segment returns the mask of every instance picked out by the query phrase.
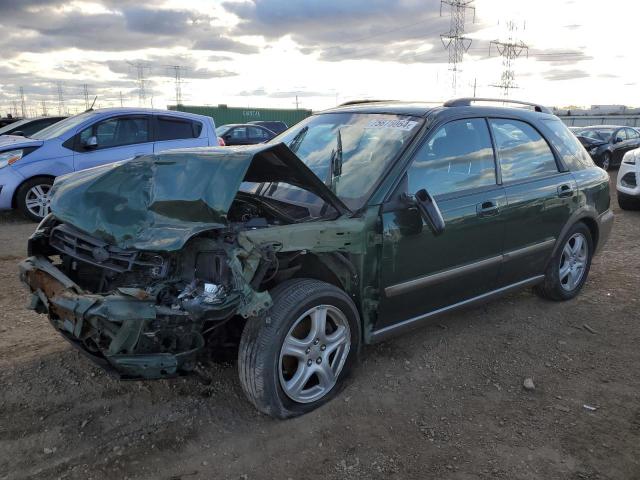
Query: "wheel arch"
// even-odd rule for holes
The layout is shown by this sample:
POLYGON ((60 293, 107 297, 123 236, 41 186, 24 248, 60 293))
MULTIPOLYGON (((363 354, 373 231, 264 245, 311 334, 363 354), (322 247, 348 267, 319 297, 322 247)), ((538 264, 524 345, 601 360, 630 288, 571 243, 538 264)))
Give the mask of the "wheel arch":
POLYGON ((595 209, 587 208, 575 212, 567 222, 556 239, 556 242, 551 257, 552 258, 562 246, 562 242, 568 231, 578 223, 582 223, 586 225, 590 233, 593 244, 593 251, 596 252, 599 239, 599 228, 597 220, 597 213, 595 209))

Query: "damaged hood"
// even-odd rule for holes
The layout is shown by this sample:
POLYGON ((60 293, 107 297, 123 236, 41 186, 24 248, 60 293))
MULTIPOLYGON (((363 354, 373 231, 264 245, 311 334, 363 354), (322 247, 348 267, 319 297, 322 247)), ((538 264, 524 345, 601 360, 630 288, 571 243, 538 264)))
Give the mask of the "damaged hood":
POLYGON ((316 194, 343 214, 348 212, 347 207, 284 143, 244 147, 200 148, 175 150, 155 155, 147 155, 86 170, 57 178, 52 191, 51 210, 57 219, 72 225, 88 234, 122 248, 134 248, 142 250, 168 251, 180 249, 190 237, 202 231, 225 226, 227 222, 226 215, 242 182, 283 182, 298 186, 316 194))

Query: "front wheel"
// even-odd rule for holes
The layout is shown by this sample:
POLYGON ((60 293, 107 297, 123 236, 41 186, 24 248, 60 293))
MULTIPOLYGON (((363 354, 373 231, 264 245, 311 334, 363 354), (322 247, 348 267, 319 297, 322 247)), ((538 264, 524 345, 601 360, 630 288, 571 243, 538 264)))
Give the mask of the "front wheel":
POLYGON ((536 292, 543 297, 553 300, 568 300, 575 297, 580 291, 586 281, 590 268, 593 252, 593 242, 590 231, 584 223, 579 222, 572 227, 563 239, 561 245, 552 258, 546 272, 544 282, 536 287, 536 292))
POLYGON ((242 334, 239 351, 238 366, 241 384, 246 395, 258 410, 274 417, 283 418, 298 416, 313 410, 334 397, 357 359, 360 342, 360 319, 354 303, 345 292, 330 284, 313 279, 295 279, 283 283, 271 291, 273 306, 266 315, 249 319, 242 334))
POLYGON ((601 168, 605 170, 605 171, 609 171, 611 167, 611 156, 610 152, 604 152, 601 162, 601 168))
POLYGON ((16 193, 16 202, 18 209, 23 216, 33 221, 40 222, 50 211, 50 191, 53 183, 53 179, 49 177, 35 177, 22 184, 16 193))

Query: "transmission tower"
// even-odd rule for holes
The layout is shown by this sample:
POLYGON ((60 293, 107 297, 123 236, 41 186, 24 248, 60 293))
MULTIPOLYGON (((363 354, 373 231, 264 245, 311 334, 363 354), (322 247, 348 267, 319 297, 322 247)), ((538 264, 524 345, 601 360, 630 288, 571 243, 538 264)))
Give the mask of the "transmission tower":
POLYGON ((515 39, 518 27, 515 21, 507 21, 508 38, 506 42, 495 40, 490 42, 490 50, 489 54, 491 55, 491 51, 493 46, 502 58, 503 70, 500 83, 492 86, 503 89, 504 97, 508 97, 510 89, 518 88, 515 82, 514 61, 524 53, 528 57, 528 46, 523 41, 515 39))
POLYGON ((83 94, 85 105, 85 110, 88 110, 90 107, 89 99, 88 84, 83 84, 83 94))
POLYGON ((17 102, 14 98, 12 101, 12 106, 13 118, 18 117, 18 111, 17 102))
POLYGON ((441 17, 443 5, 449 6, 450 12, 450 28, 448 32, 440 35, 443 45, 448 51, 448 57, 449 69, 452 73, 452 88, 455 95, 457 84, 458 64, 462 62, 464 54, 469 48, 472 42, 470 38, 464 37, 464 33, 467 11, 473 11, 473 22, 475 22, 475 7, 471 5, 474 0, 441 0, 440 9, 441 17))
POLYGON ((48 116, 48 112, 46 102, 44 99, 41 102, 42 117, 43 115, 44 117, 48 116))
POLYGON ((22 118, 26 118, 28 114, 27 113, 26 105, 25 103, 24 88, 21 86, 19 89, 21 108, 22 118))
POLYGON ((146 102, 146 77, 145 72, 149 67, 140 62, 135 63, 130 63, 136 70, 136 75, 138 87, 139 106, 145 106, 146 102))
POLYGON ((180 65, 169 65, 168 68, 172 69, 174 73, 175 85, 175 98, 176 106, 182 105, 183 100, 182 95, 182 84, 183 82, 182 77, 182 73, 185 69, 185 67, 180 65))
POLYGON ((64 97, 63 84, 61 81, 58 81, 57 84, 58 107, 58 115, 62 116, 63 115, 64 115, 66 110, 64 97))

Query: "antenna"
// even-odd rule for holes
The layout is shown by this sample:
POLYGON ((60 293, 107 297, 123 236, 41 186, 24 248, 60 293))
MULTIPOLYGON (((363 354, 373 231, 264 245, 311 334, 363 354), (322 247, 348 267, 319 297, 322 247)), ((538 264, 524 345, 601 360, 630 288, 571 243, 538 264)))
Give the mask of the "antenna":
POLYGON ((508 98, 510 89, 518 88, 515 82, 515 74, 513 66, 514 61, 525 52, 528 59, 528 46, 523 41, 515 39, 515 34, 518 28, 515 21, 511 20, 507 22, 508 40, 504 42, 496 40, 490 42, 490 47, 489 56, 494 45, 498 53, 502 57, 503 71, 501 77, 500 83, 492 86, 503 89, 504 96, 508 98))
POLYGON ((462 62, 464 54, 469 48, 472 42, 470 38, 463 36, 465 26, 467 10, 473 10, 473 21, 475 24, 475 7, 471 5, 474 0, 441 0, 440 9, 440 14, 442 17, 442 8, 444 4, 450 7, 450 27, 449 32, 440 35, 444 48, 448 50, 449 56, 448 61, 449 65, 449 69, 452 73, 452 88, 455 95, 457 84, 458 64, 462 62))

